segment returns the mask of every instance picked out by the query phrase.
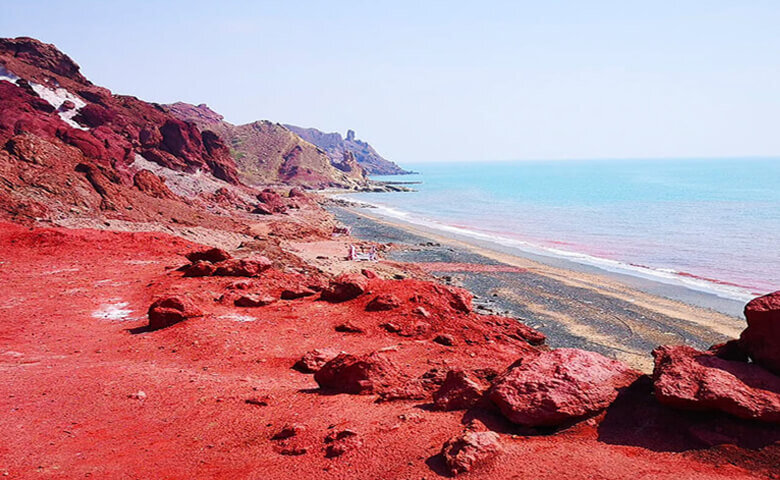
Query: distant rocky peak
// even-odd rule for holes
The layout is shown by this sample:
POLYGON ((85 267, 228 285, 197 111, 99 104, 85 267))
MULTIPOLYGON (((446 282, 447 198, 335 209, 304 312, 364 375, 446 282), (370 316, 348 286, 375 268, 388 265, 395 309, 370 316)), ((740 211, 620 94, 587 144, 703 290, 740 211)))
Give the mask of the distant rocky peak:
POLYGON ((355 133, 353 130, 350 129, 347 131, 346 140, 350 142, 355 141, 355 133))
POLYGON ((165 108, 172 113, 178 118, 183 118, 201 125, 206 125, 217 124, 224 121, 224 117, 210 108, 207 104, 202 103, 197 106, 183 102, 176 102, 176 103, 165 105, 165 108))

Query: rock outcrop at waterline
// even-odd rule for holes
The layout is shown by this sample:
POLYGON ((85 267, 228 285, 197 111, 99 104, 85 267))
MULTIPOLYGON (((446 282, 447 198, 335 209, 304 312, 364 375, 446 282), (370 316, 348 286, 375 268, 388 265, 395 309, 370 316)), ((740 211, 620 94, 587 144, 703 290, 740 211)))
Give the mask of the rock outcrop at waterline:
POLYGON ((304 128, 291 125, 284 126, 305 140, 315 145, 324 151, 334 163, 338 163, 348 156, 352 156, 360 166, 364 168, 371 175, 394 175, 410 173, 394 163, 384 158, 369 144, 356 138, 353 129, 347 132, 346 138, 337 133, 325 133, 315 128, 304 128))

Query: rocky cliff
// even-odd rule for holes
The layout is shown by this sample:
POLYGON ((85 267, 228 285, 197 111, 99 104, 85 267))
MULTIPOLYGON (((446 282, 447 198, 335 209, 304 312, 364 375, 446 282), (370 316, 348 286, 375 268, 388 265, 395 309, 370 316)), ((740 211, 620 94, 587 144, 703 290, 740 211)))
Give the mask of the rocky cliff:
POLYGON ((166 110, 180 119, 194 123, 201 128, 216 132, 223 141, 230 146, 231 153, 237 165, 240 178, 246 183, 252 185, 275 183, 286 183, 320 188, 329 187, 353 188, 366 186, 365 172, 352 157, 343 154, 339 157, 330 157, 320 148, 303 139, 281 124, 264 120, 242 125, 234 125, 225 121, 223 117, 203 104, 196 106, 180 102, 164 106, 166 110))
POLYGON ((394 175, 412 173, 402 169, 401 167, 379 155, 373 147, 367 143, 356 138, 354 130, 348 130, 346 138, 342 137, 340 133, 326 133, 314 128, 306 128, 290 125, 284 125, 305 140, 323 149, 333 161, 340 161, 347 153, 351 153, 359 164, 370 174, 379 175, 394 175))

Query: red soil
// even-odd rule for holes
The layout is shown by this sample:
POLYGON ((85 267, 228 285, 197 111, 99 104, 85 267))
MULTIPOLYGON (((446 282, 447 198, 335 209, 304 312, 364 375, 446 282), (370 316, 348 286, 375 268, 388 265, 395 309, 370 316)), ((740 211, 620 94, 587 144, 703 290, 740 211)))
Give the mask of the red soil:
POLYGON ((416 280, 392 281, 371 278, 366 295, 334 305, 312 296, 256 308, 240 308, 219 299, 233 288, 279 296, 283 289, 325 281, 274 268, 253 279, 218 277, 185 278, 177 269, 188 262, 183 256, 198 246, 168 235, 32 228, 0 223, 0 390, 0 432, 0 473, 10 478, 276 478, 434 478, 447 473, 438 454, 446 440, 462 432, 464 423, 475 418, 500 434, 503 452, 492 462, 464 478, 600 478, 731 479, 772 477, 780 460, 777 429, 713 414, 702 415, 665 409, 652 399, 649 380, 643 377, 623 393, 604 414, 559 431, 525 429, 511 425, 490 409, 446 412, 432 411, 429 400, 376 403, 371 395, 328 395, 318 390, 313 377, 290 369, 306 351, 321 347, 357 354, 380 351, 412 378, 432 368, 500 369, 538 351, 513 333, 510 320, 457 311, 433 284, 416 280), (146 309, 156 299, 169 294, 188 296, 205 314, 157 331, 147 331, 146 309), (395 295, 403 304, 388 311, 367 312, 365 306, 379 293, 395 295), (407 337, 379 326, 388 322, 404 326, 423 321, 430 328, 407 337), (349 321, 366 333, 339 333, 333 327, 349 321), (128 311, 125 319, 106 318, 109 304, 128 311), (454 347, 443 346, 430 340, 440 333, 453 336, 454 347), (326 438, 339 438, 339 456, 326 438), (279 432, 295 432, 290 438, 272 440, 279 432), (430 314, 426 318, 418 314, 420 305, 430 314))

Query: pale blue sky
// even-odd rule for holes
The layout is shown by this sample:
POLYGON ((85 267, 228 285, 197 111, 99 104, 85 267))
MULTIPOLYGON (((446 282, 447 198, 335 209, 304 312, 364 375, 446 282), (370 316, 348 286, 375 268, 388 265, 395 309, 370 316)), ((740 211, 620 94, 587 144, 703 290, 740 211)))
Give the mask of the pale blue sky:
POLYGON ((264 119, 343 132, 350 127, 386 156, 400 163, 419 161, 773 155, 780 154, 780 5, 778 0, 754 1, 425 1, 256 1, 61 1, 5 0, 0 10, 0 36, 32 36, 56 45, 74 58, 93 82, 149 101, 206 103, 235 124, 264 119))

